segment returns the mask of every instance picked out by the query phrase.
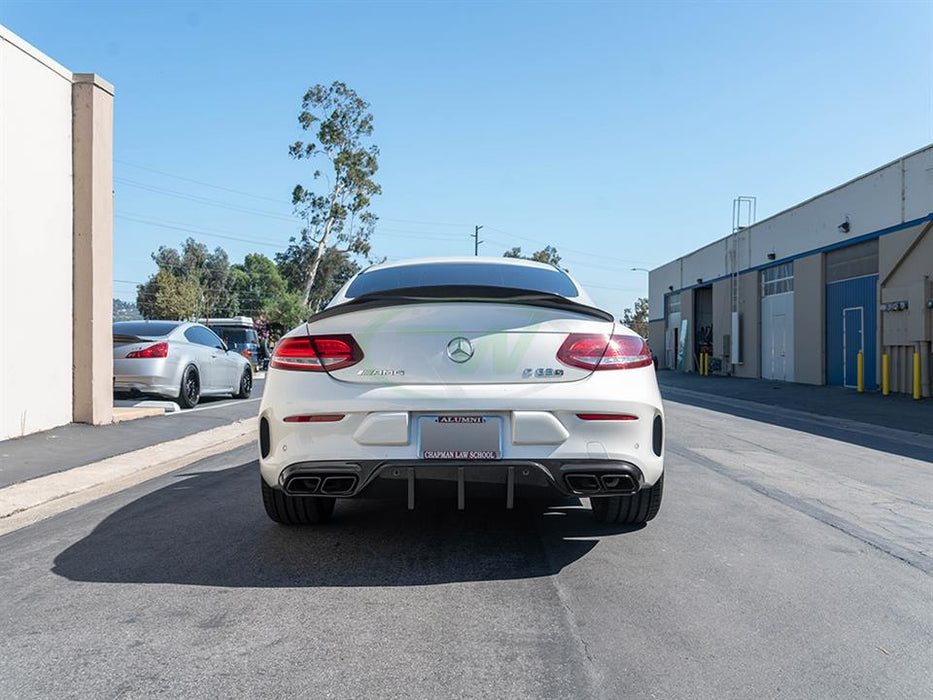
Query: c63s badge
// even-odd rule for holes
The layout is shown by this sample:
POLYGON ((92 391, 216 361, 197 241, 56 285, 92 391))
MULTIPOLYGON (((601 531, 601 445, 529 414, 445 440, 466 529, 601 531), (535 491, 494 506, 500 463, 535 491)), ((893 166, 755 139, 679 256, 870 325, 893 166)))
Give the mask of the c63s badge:
POLYGON ((373 369, 362 369, 357 372, 358 376, 404 376, 406 372, 402 369, 382 369, 377 368, 373 369))
POLYGON ((552 378, 562 377, 564 373, 564 370, 559 368, 524 368, 522 375, 523 378, 552 378))

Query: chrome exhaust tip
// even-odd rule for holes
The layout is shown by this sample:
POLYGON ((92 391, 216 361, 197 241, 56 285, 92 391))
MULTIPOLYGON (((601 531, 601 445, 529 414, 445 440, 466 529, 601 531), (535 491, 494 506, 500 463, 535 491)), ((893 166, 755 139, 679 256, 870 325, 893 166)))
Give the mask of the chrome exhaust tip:
POLYGON ((322 478, 315 476, 295 476, 288 480, 285 485, 285 491, 290 495, 307 495, 316 493, 321 485, 322 478))
POLYGON ((630 494, 638 490, 638 484, 630 474, 605 474, 601 475, 601 479, 602 485, 605 491, 615 493, 630 494))
POLYGON ((576 474, 569 474, 565 475, 565 481, 569 489, 575 493, 582 494, 598 493, 600 490, 600 483, 598 478, 592 474, 586 474, 578 473, 576 474))
POLYGON ((357 477, 353 475, 332 475, 324 478, 323 482, 320 489, 321 494, 336 496, 350 494, 355 488, 357 481, 357 477))

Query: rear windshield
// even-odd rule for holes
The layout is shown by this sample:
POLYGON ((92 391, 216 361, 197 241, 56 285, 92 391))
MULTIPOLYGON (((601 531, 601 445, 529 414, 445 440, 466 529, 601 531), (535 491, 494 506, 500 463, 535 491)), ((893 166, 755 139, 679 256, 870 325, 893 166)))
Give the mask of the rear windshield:
POLYGON ((244 328, 238 328, 215 326, 211 326, 211 330, 215 332, 229 344, 234 343, 256 343, 258 338, 255 330, 244 328))
POLYGON ((161 337, 167 335, 180 325, 180 322, 158 321, 125 321, 113 323, 113 331, 114 335, 126 335, 142 337, 161 337))
POLYGON ((415 264, 365 271, 355 278, 346 291, 346 297, 351 298, 371 293, 409 287, 463 285, 507 287, 554 294, 566 297, 575 297, 580 294, 569 277, 557 268, 549 269, 502 263, 440 263, 415 264))

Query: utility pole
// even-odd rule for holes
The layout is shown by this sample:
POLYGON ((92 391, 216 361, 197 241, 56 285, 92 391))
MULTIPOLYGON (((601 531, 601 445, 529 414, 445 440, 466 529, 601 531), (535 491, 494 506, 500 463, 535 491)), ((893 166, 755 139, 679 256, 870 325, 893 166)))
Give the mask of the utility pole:
POLYGON ((474 255, 478 257, 478 250, 479 244, 483 242, 479 240, 479 231, 484 227, 481 225, 475 226, 475 230, 473 235, 474 239, 474 255))

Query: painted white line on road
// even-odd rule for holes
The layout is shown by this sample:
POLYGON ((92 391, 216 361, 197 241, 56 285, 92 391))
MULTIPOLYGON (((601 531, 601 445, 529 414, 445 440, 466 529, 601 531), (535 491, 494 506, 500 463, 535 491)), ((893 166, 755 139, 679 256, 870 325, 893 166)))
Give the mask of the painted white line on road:
POLYGON ((188 414, 192 412, 211 410, 219 408, 242 405, 259 401, 261 401, 261 397, 250 399, 242 400, 235 402, 226 402, 205 406, 200 406, 190 409, 184 409, 165 415, 181 415, 188 414))
POLYGON ((65 471, 36 478, 0 489, 0 536, 38 521, 85 504, 100 497, 120 491, 155 477, 181 468, 206 457, 232 450, 256 440, 258 418, 250 418, 178 439, 151 446, 65 471))

